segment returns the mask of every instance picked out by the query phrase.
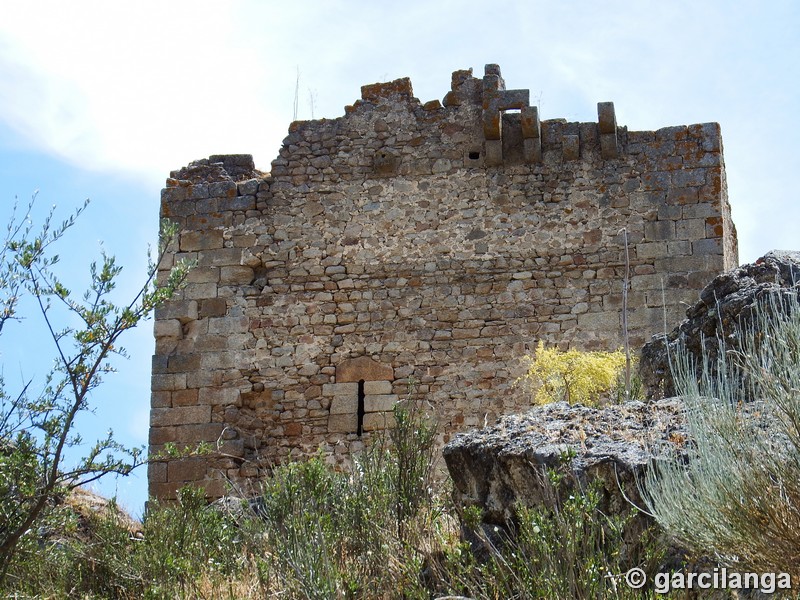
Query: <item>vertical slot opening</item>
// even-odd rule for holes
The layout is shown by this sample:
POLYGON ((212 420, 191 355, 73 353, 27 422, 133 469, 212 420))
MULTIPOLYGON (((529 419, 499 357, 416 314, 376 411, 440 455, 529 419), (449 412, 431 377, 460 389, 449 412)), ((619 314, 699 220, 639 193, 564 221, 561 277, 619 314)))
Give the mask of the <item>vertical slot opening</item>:
POLYGON ((358 393, 357 416, 357 435, 361 438, 363 431, 363 426, 365 411, 365 382, 363 379, 358 382, 358 393))

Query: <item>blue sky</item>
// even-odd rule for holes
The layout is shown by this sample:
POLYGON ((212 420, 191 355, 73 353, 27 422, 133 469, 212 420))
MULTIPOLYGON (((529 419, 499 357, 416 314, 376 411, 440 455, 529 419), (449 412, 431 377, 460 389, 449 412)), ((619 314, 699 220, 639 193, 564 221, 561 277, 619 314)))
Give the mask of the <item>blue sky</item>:
MULTIPOLYGON (((800 249, 795 232, 800 215, 795 189, 800 160, 796 147, 800 134, 800 4, 793 1, 509 1, 496 5, 472 1, 347 2, 191 1, 113 3, 105 1, 35 2, 5 3, 0 20, 0 208, 5 219, 16 197, 25 202, 36 189, 41 210, 55 203, 63 216, 88 197, 92 203, 61 249, 65 280, 84 282, 86 266, 104 248, 125 265, 120 293, 132 292, 144 277, 146 245, 155 241, 160 190, 169 171, 213 153, 252 153, 260 170, 268 170, 292 119, 296 83, 299 72, 299 118, 337 118, 359 96, 363 84, 409 76, 419 100, 441 99, 448 90, 451 71, 472 67, 480 77, 484 63, 500 63, 508 88, 529 88, 543 118, 596 121, 596 102, 615 101, 618 123, 636 131, 717 120, 722 127, 730 197, 744 263, 773 248, 800 249)), ((124 341, 131 356, 93 397, 97 412, 81 424, 85 438, 97 437, 110 426, 128 445, 146 444, 152 326, 148 322, 124 341)), ((50 352, 31 318, 0 339, 0 357, 8 383, 48 369, 50 352)), ((118 494, 123 504, 139 514, 146 495, 145 472, 98 486, 103 493, 118 494)))

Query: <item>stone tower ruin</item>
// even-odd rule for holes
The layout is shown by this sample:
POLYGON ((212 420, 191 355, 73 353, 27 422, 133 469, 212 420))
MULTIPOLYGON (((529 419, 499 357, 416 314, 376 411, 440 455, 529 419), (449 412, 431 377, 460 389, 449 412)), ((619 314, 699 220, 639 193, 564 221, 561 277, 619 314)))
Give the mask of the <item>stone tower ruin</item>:
POLYGON ((222 495, 226 479, 243 485, 277 462, 322 451, 332 460, 342 460, 365 444, 374 431, 391 426, 393 403, 408 396, 423 399, 437 418, 442 438, 531 405, 528 393, 513 383, 522 372, 521 358, 539 342, 590 349, 617 349, 622 343, 622 300, 627 234, 630 260, 628 328, 634 347, 679 318, 711 277, 738 264, 736 234, 730 217, 719 125, 711 123, 635 132, 617 125, 613 103, 598 103, 598 122, 580 123, 541 119, 526 90, 507 90, 497 65, 487 65, 483 78, 473 77, 472 70, 456 71, 444 101, 419 102, 408 79, 362 86, 361 97, 340 118, 293 122, 269 173, 257 171, 249 155, 211 156, 172 173, 162 194, 161 215, 180 224, 180 236, 161 269, 184 257, 198 262, 180 296, 156 312, 150 444, 155 453, 171 442, 181 447, 206 442, 214 449, 210 455, 151 463, 149 474, 150 494, 168 499, 187 482, 204 486, 210 497, 222 495))

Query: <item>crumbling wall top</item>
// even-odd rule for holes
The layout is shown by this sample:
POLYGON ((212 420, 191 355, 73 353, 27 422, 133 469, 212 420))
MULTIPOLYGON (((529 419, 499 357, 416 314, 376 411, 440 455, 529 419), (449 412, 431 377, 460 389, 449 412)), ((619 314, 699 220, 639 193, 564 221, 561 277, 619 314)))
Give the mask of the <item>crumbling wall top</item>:
POLYGON ((252 154, 232 154, 230 155, 213 155, 206 159, 195 160, 185 167, 170 173, 170 177, 167 181, 167 187, 178 186, 180 181, 189 184, 210 183, 228 181, 239 182, 265 175, 256 169, 252 154))

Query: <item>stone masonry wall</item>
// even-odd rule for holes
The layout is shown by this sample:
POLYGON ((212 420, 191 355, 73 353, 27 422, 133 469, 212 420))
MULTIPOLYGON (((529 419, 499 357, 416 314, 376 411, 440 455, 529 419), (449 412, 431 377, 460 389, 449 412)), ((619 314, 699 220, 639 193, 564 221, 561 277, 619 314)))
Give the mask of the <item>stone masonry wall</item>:
POLYGON ((458 70, 443 101, 418 102, 407 79, 362 87, 362 97, 338 119, 294 122, 268 175, 256 170, 250 155, 212 156, 172 173, 162 194, 162 216, 178 222, 182 232, 161 271, 183 257, 198 261, 181 296, 156 312, 150 450, 208 442, 215 450, 208 456, 153 463, 149 470, 150 494, 167 499, 188 481, 205 486, 209 497, 222 494, 225 478, 243 485, 277 462, 322 451, 339 462, 364 445, 375 430, 390 426, 393 403, 409 396, 421 398, 438 419, 443 442, 455 431, 492 422, 498 415, 527 408, 531 399, 514 382, 522 372, 521 358, 541 340, 564 347, 613 350, 622 344, 621 312, 626 228, 630 247, 629 331, 634 348, 678 318, 712 276, 737 265, 736 235, 728 207, 719 125, 712 123, 636 132, 617 126, 612 103, 599 103, 597 124, 541 120, 526 90, 506 90, 498 66, 488 64, 483 79, 458 70))

